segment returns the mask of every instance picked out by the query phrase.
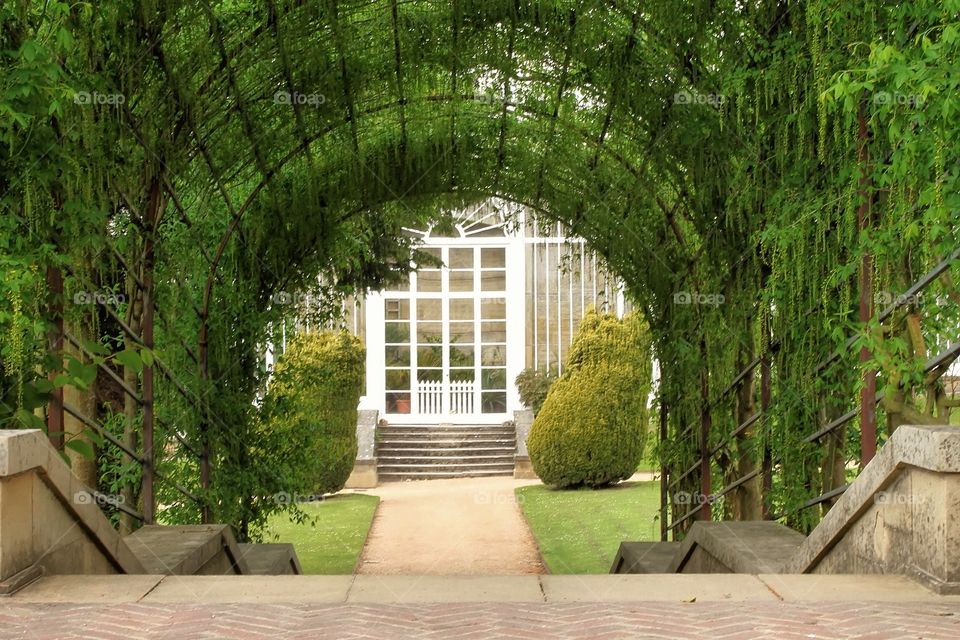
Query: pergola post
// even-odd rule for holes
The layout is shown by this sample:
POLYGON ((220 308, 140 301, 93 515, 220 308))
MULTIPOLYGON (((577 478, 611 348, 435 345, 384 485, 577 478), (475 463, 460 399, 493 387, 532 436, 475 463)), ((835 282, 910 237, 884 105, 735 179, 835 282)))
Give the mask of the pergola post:
MULTIPOLYGON (((64 321, 63 280, 61 270, 53 266, 47 266, 46 279, 48 294, 48 312, 53 320, 53 326, 48 335, 48 349, 61 363, 64 341, 64 321)), ((52 445, 58 449, 62 449, 64 444, 64 402, 63 387, 51 389, 47 409, 46 422, 48 437, 52 445)), ((56 378, 57 372, 53 371, 48 375, 51 381, 56 378)))
MULTIPOLYGON (((876 372, 864 366, 871 358, 870 350, 865 346, 861 346, 859 360, 863 369, 863 382, 860 393, 860 424, 861 469, 875 456, 877 443, 876 420, 876 372)), ((869 167, 869 135, 867 125, 865 101, 861 100, 858 113, 858 161, 860 165, 859 194, 861 200, 857 210, 858 227, 861 238, 870 225, 871 205, 869 167)), ((865 327, 870 321, 873 314, 873 260, 870 252, 865 252, 861 259, 859 282, 860 293, 859 306, 859 320, 865 327)))

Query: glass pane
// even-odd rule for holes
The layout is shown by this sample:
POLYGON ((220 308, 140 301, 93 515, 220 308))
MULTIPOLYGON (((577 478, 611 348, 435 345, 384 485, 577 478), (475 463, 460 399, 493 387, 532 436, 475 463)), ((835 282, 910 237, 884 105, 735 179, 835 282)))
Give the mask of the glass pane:
POLYGON ((393 413, 406 414, 410 413, 410 392, 402 392, 398 393, 394 392, 385 394, 386 406, 386 413, 393 413))
POLYGON ((386 388, 389 390, 410 390, 410 373, 409 369, 388 369, 386 372, 386 388))
POLYGON ((481 273, 481 291, 504 291, 506 287, 506 278, 505 271, 485 271, 481 273))
POLYGON ((474 354, 474 346, 453 346, 449 348, 450 366, 453 367, 472 367, 475 365, 474 354))
POLYGON ((439 344, 442 339, 442 323, 438 322, 417 322, 417 342, 423 344, 439 344))
POLYGON ((475 370, 472 368, 463 368, 461 369, 451 369, 450 374, 450 378, 452 382, 473 382, 475 379, 475 370))
POLYGON ((504 413, 506 410, 506 392, 497 391, 499 392, 483 392, 481 395, 481 409, 482 413, 504 413))
POLYGON ((385 346, 385 366, 410 366, 410 350, 409 346, 385 346))
POLYGON ((452 322, 449 324, 450 330, 450 344, 474 344, 474 324, 471 322, 452 322))
POLYGON ((452 269, 473 269, 474 265, 474 250, 471 248, 451 248, 449 251, 449 260, 447 266, 452 269))
POLYGON ((481 268, 505 268, 505 248, 481 248, 481 268))
POLYGON ((387 291, 409 291, 409 274, 403 274, 399 282, 392 284, 388 286, 387 291))
POLYGON ((483 343, 506 343, 506 322, 481 322, 481 335, 483 343))
POLYGON ((410 304, 409 300, 403 299, 385 299, 385 319, 389 321, 392 320, 410 320, 409 310, 410 304))
POLYGON ((440 346, 419 346, 417 350, 417 361, 418 367, 442 367, 442 352, 440 346))
POLYGON ((468 299, 451 299, 449 302, 449 308, 450 320, 455 321, 459 320, 464 321, 469 321, 474 319, 474 302, 472 298, 468 299))
POLYGON ((442 369, 418 369, 417 378, 418 382, 440 382, 442 379, 442 369))
POLYGON ((450 291, 455 292, 474 291, 474 271, 470 271, 450 271, 450 291))
POLYGON ((485 320, 506 320, 506 300, 503 298, 489 298, 481 300, 481 318, 485 320))
POLYGON ((392 343, 406 344, 410 342, 410 327, 408 322, 387 322, 385 325, 385 343, 392 343))
POLYGON ((441 305, 442 301, 438 299, 421 299, 417 299, 417 317, 418 321, 440 321, 442 317, 441 314, 441 305))
POLYGON ((483 346, 481 353, 481 364, 485 366, 505 366, 506 362, 505 354, 506 350, 506 346, 483 346))
POLYGON ((441 289, 441 271, 437 270, 422 270, 417 273, 417 292, 439 292, 441 289))
POLYGON ((506 368, 497 368, 495 369, 484 369, 481 373, 481 381, 482 389, 487 390, 502 390, 506 388, 506 368))
POLYGON ((438 247, 422 247, 418 249, 423 253, 427 254, 435 258, 439 261, 442 260, 441 249, 438 247))

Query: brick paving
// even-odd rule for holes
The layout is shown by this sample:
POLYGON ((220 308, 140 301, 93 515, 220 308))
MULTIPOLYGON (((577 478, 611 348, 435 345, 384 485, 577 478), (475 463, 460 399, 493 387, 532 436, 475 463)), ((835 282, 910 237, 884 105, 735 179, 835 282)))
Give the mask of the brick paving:
POLYGON ((666 638, 771 639, 775 640, 853 638, 867 640, 915 638, 953 640, 960 638, 960 604, 943 602, 886 603, 872 602, 748 602, 514 603, 324 604, 174 604, 166 605, 135 603, 110 605, 24 604, 0 601, 0 639, 55 640, 89 639, 112 640, 175 638, 179 640, 236 639, 240 640, 331 639, 523 639, 543 638, 560 639, 666 638))

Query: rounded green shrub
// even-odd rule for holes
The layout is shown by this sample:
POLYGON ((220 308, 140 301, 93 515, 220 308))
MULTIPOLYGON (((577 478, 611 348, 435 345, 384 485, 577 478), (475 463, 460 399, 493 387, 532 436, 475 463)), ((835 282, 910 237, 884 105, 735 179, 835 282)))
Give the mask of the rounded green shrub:
POLYGON ((642 317, 631 313, 622 319, 592 311, 587 314, 571 347, 563 375, 552 385, 531 429, 527 442, 530 457, 534 470, 544 483, 559 487, 602 486, 628 478, 635 472, 641 460, 648 426, 648 401, 652 368, 649 335, 642 317))
MULTIPOLYGON (((332 493, 342 489, 353 468, 357 453, 356 425, 358 404, 364 385, 365 351, 359 339, 344 331, 304 334, 296 337, 277 361, 262 407, 265 441, 282 450, 284 462, 282 471, 292 490, 306 494, 332 493)), ((277 451, 270 451, 271 457, 276 458, 277 451)))

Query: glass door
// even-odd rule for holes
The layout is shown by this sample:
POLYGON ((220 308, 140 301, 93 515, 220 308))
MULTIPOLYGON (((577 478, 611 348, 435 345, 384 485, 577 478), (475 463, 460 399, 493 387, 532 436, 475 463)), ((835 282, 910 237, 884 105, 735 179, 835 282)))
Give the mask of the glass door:
POLYGON ((430 416, 464 416, 505 413, 507 392, 506 357, 506 275, 504 247, 444 246, 427 249, 444 262, 444 268, 424 269, 412 275, 408 291, 387 294, 385 301, 385 338, 386 412, 430 416))

